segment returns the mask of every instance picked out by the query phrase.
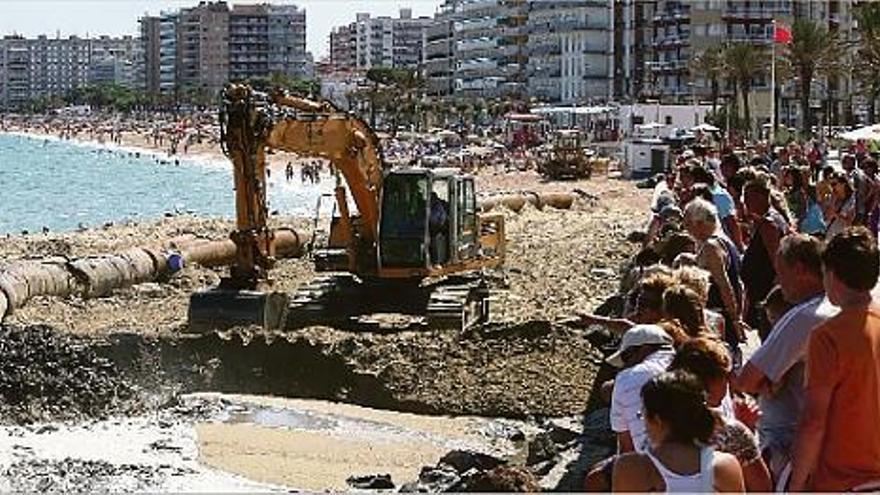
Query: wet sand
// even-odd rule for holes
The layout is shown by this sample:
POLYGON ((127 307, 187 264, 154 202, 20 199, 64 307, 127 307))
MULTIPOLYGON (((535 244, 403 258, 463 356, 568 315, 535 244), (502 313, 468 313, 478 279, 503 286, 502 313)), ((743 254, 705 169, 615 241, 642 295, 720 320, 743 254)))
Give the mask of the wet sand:
POLYGON ((511 455, 516 449, 512 442, 487 436, 485 432, 494 421, 477 418, 456 418, 421 416, 320 401, 291 400, 233 396, 228 399, 271 408, 276 414, 276 424, 283 421, 283 411, 295 411, 301 415, 305 413, 310 420, 292 419, 287 425, 273 426, 250 423, 203 423, 196 426, 199 442, 200 458, 204 464, 257 481, 317 491, 351 489, 345 482, 348 476, 389 474, 397 485, 411 481, 423 466, 432 466, 447 452, 456 448, 473 450, 498 455, 511 455))

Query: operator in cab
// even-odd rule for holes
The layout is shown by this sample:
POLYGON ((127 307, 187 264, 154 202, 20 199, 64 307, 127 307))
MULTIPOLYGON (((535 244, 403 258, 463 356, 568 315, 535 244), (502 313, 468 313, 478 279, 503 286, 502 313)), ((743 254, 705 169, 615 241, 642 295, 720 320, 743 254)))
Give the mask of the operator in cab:
POLYGON ((447 242, 448 236, 448 205, 446 201, 442 200, 436 192, 432 192, 430 200, 429 230, 431 242, 431 259, 434 264, 441 264, 446 261, 448 254, 447 242))

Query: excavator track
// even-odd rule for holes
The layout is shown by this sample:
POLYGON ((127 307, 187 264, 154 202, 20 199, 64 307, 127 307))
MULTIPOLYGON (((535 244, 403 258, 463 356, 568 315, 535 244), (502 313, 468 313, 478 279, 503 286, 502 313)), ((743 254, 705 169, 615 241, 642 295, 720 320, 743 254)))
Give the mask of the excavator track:
POLYGON ((348 330, 373 331, 391 331, 424 329, 439 330, 463 330, 488 320, 488 286, 480 279, 449 278, 429 285, 383 281, 360 281, 348 275, 332 275, 317 278, 297 290, 291 297, 291 302, 288 308, 285 328, 291 330, 315 326, 327 326, 348 330))

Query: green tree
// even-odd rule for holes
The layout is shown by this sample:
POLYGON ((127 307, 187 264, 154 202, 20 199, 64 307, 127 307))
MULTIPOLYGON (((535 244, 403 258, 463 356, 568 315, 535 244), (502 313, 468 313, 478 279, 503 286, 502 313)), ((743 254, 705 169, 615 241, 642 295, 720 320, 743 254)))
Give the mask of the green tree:
POLYGON ((876 102, 880 92, 880 3, 867 2, 860 5, 855 14, 858 21, 859 35, 859 41, 854 62, 854 74, 860 82, 863 94, 868 103, 868 124, 874 124, 876 116, 876 102))
POLYGON ((690 68, 692 76, 692 80, 701 77, 708 81, 710 85, 711 98, 712 104, 712 112, 714 113, 717 108, 717 101, 719 97, 719 84, 725 73, 725 67, 724 48, 721 44, 708 47, 691 59, 690 68))
MULTIPOLYGON (((376 67, 367 71, 366 78, 371 84, 374 90, 373 96, 374 102, 379 101, 386 103, 385 113, 390 114, 394 133, 402 117, 404 121, 412 124, 415 120, 417 102, 421 97, 424 87, 424 80, 416 70, 398 68, 376 67)), ((371 123, 374 123, 375 118, 371 111, 371 123)))
POLYGON ((829 65, 838 52, 836 40, 827 30, 819 24, 806 19, 797 19, 792 26, 792 41, 788 44, 785 55, 792 67, 798 82, 798 92, 802 116, 801 128, 804 135, 809 135, 811 131, 812 115, 810 104, 810 99, 813 81, 818 72, 829 65))
POLYGON ((731 43, 725 47, 723 55, 727 77, 734 83, 734 95, 738 90, 742 97, 743 107, 743 117, 745 124, 744 130, 747 137, 751 135, 752 125, 750 106, 750 96, 753 78, 765 74, 767 67, 764 50, 749 43, 731 43))

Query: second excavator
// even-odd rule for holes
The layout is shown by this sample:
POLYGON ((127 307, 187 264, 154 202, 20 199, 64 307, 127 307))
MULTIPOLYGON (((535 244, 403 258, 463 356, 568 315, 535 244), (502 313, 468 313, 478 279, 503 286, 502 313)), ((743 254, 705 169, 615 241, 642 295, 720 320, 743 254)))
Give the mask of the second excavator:
MULTIPOLYGON (((230 235, 236 246, 236 262, 219 286, 193 294, 189 306, 189 329, 196 332, 242 325, 256 325, 269 329, 291 329, 315 325, 348 326, 389 326, 467 327, 488 318, 488 289, 481 275, 482 270, 502 266, 505 252, 504 220, 500 214, 482 214, 478 211, 474 178, 455 169, 391 168, 384 164, 378 138, 364 121, 323 101, 313 101, 277 91, 266 93, 256 91, 246 85, 234 84, 226 87, 221 115, 221 144, 234 166, 237 230, 230 235), (298 156, 327 159, 337 179, 325 239, 313 238, 312 253, 316 271, 328 273, 301 286, 295 294, 272 292, 268 274, 274 262, 274 232, 269 228, 266 189, 266 154, 271 151, 295 152, 298 156)), ((316 232, 321 230, 316 217, 316 232)))

